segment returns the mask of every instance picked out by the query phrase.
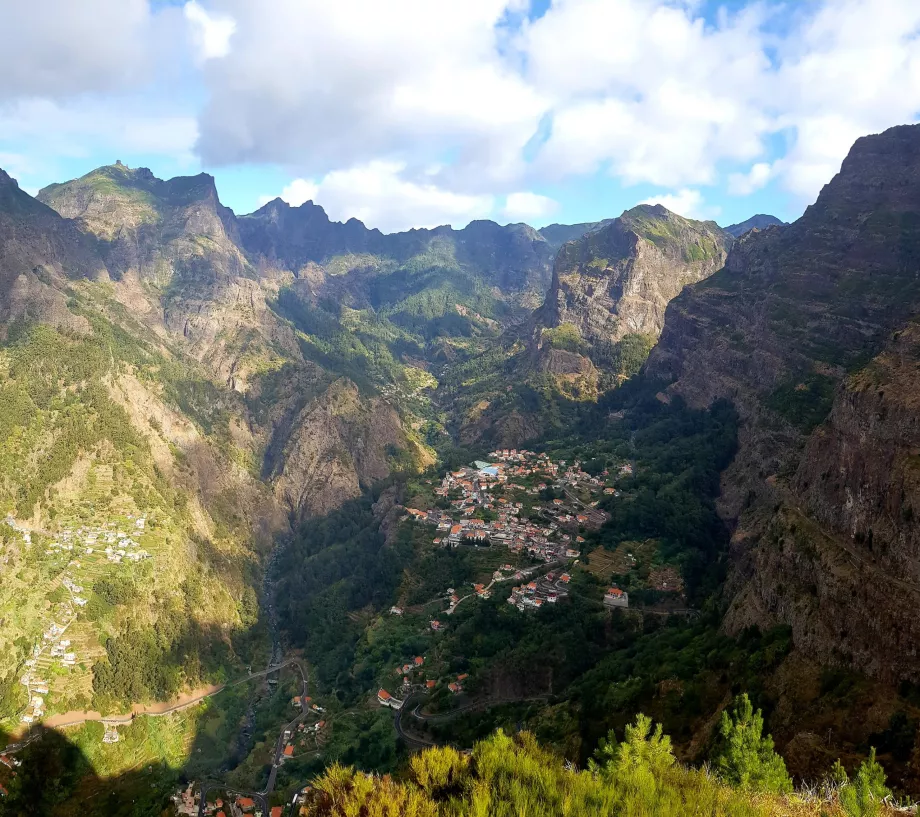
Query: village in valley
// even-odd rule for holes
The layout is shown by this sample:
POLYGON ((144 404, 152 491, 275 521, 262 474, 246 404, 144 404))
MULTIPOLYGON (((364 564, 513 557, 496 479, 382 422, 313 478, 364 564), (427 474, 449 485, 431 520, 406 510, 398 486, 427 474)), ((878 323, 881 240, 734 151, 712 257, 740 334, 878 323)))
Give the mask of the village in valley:
MULTIPOLYGON (((419 524, 430 525, 437 531, 432 543, 445 548, 492 546, 508 548, 509 553, 531 558, 537 565, 521 570, 507 563, 494 571, 490 584, 474 583, 473 592, 460 596, 452 587, 445 591, 449 604, 444 614, 450 615, 463 600, 473 595, 483 598, 490 598, 496 583, 518 580, 521 584, 513 587, 507 600, 521 611, 538 609, 568 595, 569 574, 540 571, 540 565, 562 567, 580 557, 584 541, 583 532, 600 528, 610 515, 597 507, 601 497, 618 495, 610 473, 606 468, 595 477, 582 470, 580 462, 554 461, 546 454, 526 450, 502 449, 489 453, 490 462, 480 461, 446 474, 433 492, 435 500, 431 509, 406 508, 408 516, 419 524), (530 581, 537 572, 543 574, 530 581)), ((632 474, 632 466, 624 463, 616 476, 632 474)), ((625 602, 616 606, 628 606, 628 596, 620 591, 625 602)), ((437 631, 441 623, 435 619, 430 626, 437 631)))
MULTIPOLYGON (((624 462, 614 473, 605 469, 593 475, 586 472, 579 461, 554 460, 547 454, 526 450, 504 449, 491 452, 488 459, 446 473, 440 482, 431 481, 431 495, 421 507, 406 507, 406 520, 431 530, 430 546, 450 551, 493 552, 496 560, 504 552, 509 560, 496 565, 488 581, 484 578, 466 588, 447 587, 434 602, 440 610, 427 622, 431 633, 441 632, 461 605, 491 598, 501 585, 508 585, 506 602, 521 612, 533 612, 566 599, 571 591, 571 566, 579 563, 586 540, 583 534, 598 529, 609 519, 609 514, 597 506, 603 496, 618 497, 615 480, 632 473, 632 465, 624 462)), ((395 684, 378 689, 377 704, 399 710, 410 696, 445 689, 451 696, 462 693, 469 673, 447 674, 443 665, 430 666, 426 656, 419 655, 394 668, 395 684)), ((610 608, 629 608, 628 592, 612 586, 604 593, 603 606, 610 608)), ((399 606, 389 608, 390 617, 403 617, 409 611, 399 606)))
MULTIPOLYGON (((87 652, 85 631, 79 638, 73 634, 89 600, 91 590, 97 580, 126 569, 118 565, 136 565, 153 557, 138 540, 143 538, 147 528, 147 517, 128 514, 122 522, 111 521, 101 525, 86 525, 53 533, 33 530, 19 523, 10 515, 2 523, 11 530, 15 547, 22 553, 34 552, 43 556, 51 569, 46 594, 48 606, 42 632, 31 648, 19 681, 27 689, 28 703, 19 720, 25 726, 41 721, 48 713, 46 698, 55 688, 55 681, 64 682, 74 673, 91 663, 95 656, 87 652)), ((114 727, 108 727, 104 738, 104 742, 118 742, 118 733, 114 727)), ((10 556, 5 554, 0 568, 8 566, 10 556)))

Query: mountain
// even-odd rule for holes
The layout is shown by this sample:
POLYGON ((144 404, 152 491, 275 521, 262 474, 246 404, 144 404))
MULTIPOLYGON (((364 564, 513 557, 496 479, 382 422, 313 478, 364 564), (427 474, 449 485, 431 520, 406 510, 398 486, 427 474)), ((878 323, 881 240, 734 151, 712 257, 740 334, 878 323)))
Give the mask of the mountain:
POLYGON ((734 633, 748 626, 789 625, 799 654, 819 663, 849 666, 888 682, 920 680, 915 654, 920 637, 917 621, 918 539, 914 516, 920 504, 916 459, 917 319, 920 302, 920 126, 903 126, 857 140, 837 175, 798 221, 780 230, 749 233, 734 245, 723 270, 685 291, 668 306, 664 331, 646 366, 646 375, 663 380, 661 399, 680 397, 699 407, 722 397, 733 401, 742 419, 738 456, 723 477, 722 514, 734 531, 727 628, 734 633))
MULTIPOLYGON (((296 272, 311 264, 323 266, 330 276, 352 276, 367 287, 367 279, 390 276, 401 270, 404 277, 420 274, 426 266, 479 277, 487 286, 496 287, 513 301, 516 296, 542 295, 549 280, 553 252, 551 247, 538 232, 523 224, 502 226, 490 221, 474 221, 460 231, 444 226, 433 229, 415 229, 402 233, 384 234, 376 229, 368 229, 356 218, 344 223, 331 221, 321 207, 309 201, 296 208, 276 198, 252 214, 240 217, 238 223, 243 246, 251 256, 261 258, 263 262, 296 272)), ((365 297, 372 298, 365 288, 365 297)))
POLYGON ((762 230, 772 226, 784 226, 786 223, 771 215, 761 214, 757 214, 746 220, 737 224, 730 225, 722 229, 734 237, 738 238, 753 229, 762 230))
POLYGON ((556 255, 551 283, 544 301, 527 322, 508 331, 467 366, 454 364, 443 373, 441 387, 436 394, 439 404, 452 406, 452 433, 466 445, 483 444, 512 448, 553 429, 562 431, 567 420, 556 399, 588 403, 637 372, 660 334, 666 304, 687 284, 701 280, 721 267, 732 238, 714 223, 688 220, 659 205, 640 205, 563 245, 556 255))
POLYGON ((288 529, 287 515, 250 468, 260 445, 245 419, 248 408, 239 394, 212 379, 212 373, 185 352, 182 339, 152 332, 116 298, 122 290, 121 270, 108 266, 106 249, 91 232, 22 192, 6 174, 0 174, 0 227, 3 251, 0 303, 5 304, 0 347, 0 509, 6 520, 0 533, 1 559, 0 718, 22 711, 29 697, 20 679, 33 673, 47 685, 43 706, 58 712, 118 706, 122 701, 169 697, 183 688, 199 686, 249 658, 244 638, 258 611, 251 575, 276 535, 288 529), (65 628, 76 659, 63 668, 50 659, 44 634, 52 623, 65 628))
POLYGON ((535 314, 534 341, 541 354, 541 366, 554 374, 592 376, 594 365, 602 368, 614 366, 624 339, 641 336, 653 343, 661 331, 666 305, 687 284, 703 280, 722 266, 731 239, 713 223, 684 219, 660 205, 639 205, 606 225, 562 246, 555 260, 552 282, 544 303, 535 314))

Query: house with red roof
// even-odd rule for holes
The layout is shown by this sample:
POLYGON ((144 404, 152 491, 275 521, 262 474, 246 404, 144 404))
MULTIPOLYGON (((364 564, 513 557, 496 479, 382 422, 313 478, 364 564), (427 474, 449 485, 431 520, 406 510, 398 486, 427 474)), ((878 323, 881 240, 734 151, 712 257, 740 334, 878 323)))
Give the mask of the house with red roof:
POLYGON ((605 606, 611 607, 628 608, 628 594, 619 588, 615 587, 610 587, 606 593, 603 602, 605 606))

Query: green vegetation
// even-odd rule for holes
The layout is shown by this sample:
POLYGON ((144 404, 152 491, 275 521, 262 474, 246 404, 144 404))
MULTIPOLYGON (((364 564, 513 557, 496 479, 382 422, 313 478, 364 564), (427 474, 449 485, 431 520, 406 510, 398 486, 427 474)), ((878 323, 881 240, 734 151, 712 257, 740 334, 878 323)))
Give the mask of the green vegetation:
POLYGON ((847 817, 874 817, 881 812, 881 801, 892 793, 885 784, 886 776, 883 769, 876 759, 875 749, 871 748, 869 756, 860 766, 852 784, 838 763, 835 767, 837 782, 842 783, 840 791, 840 803, 847 817))
POLYGON ((789 793, 792 789, 792 782, 786 770, 784 761, 774 750, 772 738, 768 735, 763 735, 763 719, 761 710, 754 710, 747 694, 743 694, 734 700, 732 712, 723 711, 719 727, 719 745, 716 753, 714 768, 722 779, 743 790, 762 791, 777 793, 789 793))
POLYGON ((574 324, 568 323, 564 323, 554 328, 544 328, 542 331, 542 340, 551 348, 563 350, 575 353, 583 353, 587 348, 581 337, 579 330, 574 324))
POLYGON ((809 801, 803 798, 757 795, 725 785, 702 770, 688 768, 676 762, 668 738, 642 714, 625 731, 623 742, 609 741, 585 772, 564 767, 560 759, 539 745, 532 735, 523 732, 513 737, 500 732, 477 744, 468 757, 450 748, 430 749, 412 758, 402 778, 375 778, 342 766, 334 765, 315 781, 308 812, 317 817, 336 817, 356 814, 395 815, 402 817, 462 817, 477 815, 546 817, 592 815, 678 817, 766 817, 770 815, 835 815, 841 813, 834 802, 809 801))
POLYGON ((767 398, 766 405, 804 433, 809 433, 826 418, 830 410, 837 381, 829 376, 813 372, 800 379, 796 378, 781 385, 767 398))

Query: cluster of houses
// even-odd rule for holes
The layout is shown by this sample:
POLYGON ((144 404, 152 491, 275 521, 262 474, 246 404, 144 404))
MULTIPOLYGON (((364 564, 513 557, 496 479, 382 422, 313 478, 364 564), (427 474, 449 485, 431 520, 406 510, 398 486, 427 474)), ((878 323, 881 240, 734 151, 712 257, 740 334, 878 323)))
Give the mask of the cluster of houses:
POLYGON ((315 724, 309 725, 305 723, 299 723, 294 730, 288 729, 284 731, 283 738, 285 745, 279 762, 283 765, 285 761, 294 758, 296 749, 295 742, 302 749, 306 748, 306 740, 311 736, 318 736, 326 727, 326 720, 319 720, 315 724))
POLYGON ((228 794, 226 802, 221 796, 205 803, 202 809, 197 785, 192 780, 185 788, 181 788, 171 797, 177 813, 186 817, 197 817, 202 813, 210 817, 240 817, 245 814, 254 817, 282 817, 283 806, 270 807, 268 815, 263 814, 258 804, 252 797, 235 794, 228 794))
MULTIPOLYGON (((447 473, 433 493, 450 501, 450 511, 407 509, 408 516, 417 522, 437 527, 435 543, 448 548, 463 544, 504 546, 517 553, 524 553, 547 562, 579 557, 584 538, 577 533, 582 529, 597 529, 610 517, 596 506, 601 493, 616 494, 616 488, 606 486, 607 470, 595 478, 580 469, 580 462, 552 461, 547 455, 525 450, 505 449, 490 453, 493 462, 475 461, 473 465, 447 473), (551 486, 556 497, 544 502, 529 500, 551 486), (531 507, 528 520, 521 518, 525 505, 524 498, 531 507), (489 511, 490 522, 478 517, 483 511, 489 511), (586 504, 575 492, 592 496, 586 504)), ((631 472, 631 465, 621 468, 620 474, 631 472)))
POLYGON ((568 587, 571 576, 567 573, 556 574, 551 572, 536 580, 517 586, 513 587, 507 601, 521 611, 539 609, 545 604, 554 604, 561 598, 565 598, 569 593, 568 587))

